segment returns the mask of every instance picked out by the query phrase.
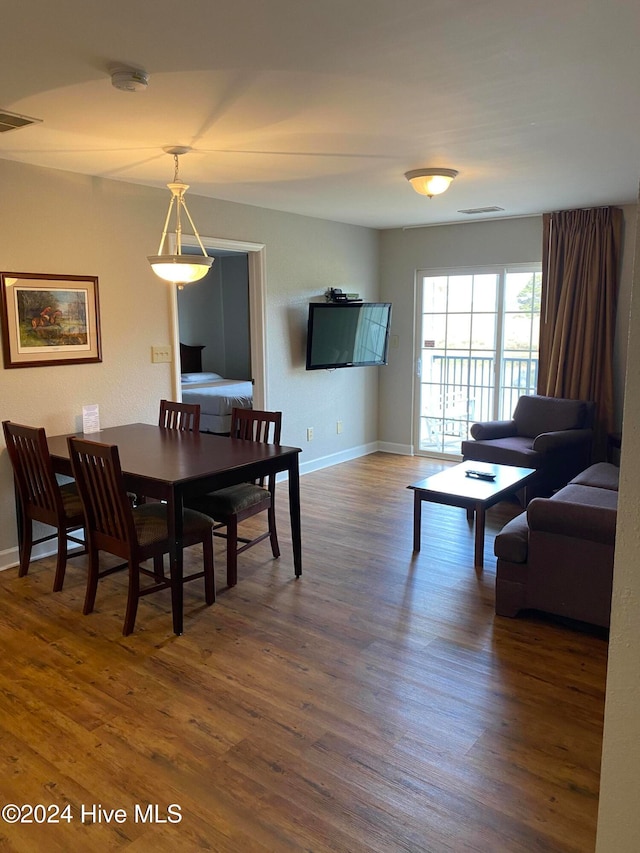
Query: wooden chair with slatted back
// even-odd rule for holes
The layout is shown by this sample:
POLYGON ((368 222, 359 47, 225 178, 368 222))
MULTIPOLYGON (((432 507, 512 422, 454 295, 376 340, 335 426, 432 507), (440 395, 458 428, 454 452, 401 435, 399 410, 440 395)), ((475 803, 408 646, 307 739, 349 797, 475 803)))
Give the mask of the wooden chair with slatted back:
MULTIPOLYGON (((143 596, 172 587, 172 579, 158 571, 158 563, 171 548, 166 504, 157 502, 132 507, 126 493, 117 446, 70 437, 68 441, 72 468, 84 507, 89 558, 89 573, 83 611, 86 615, 93 611, 99 579, 125 567, 129 570, 129 586, 123 634, 128 636, 134 629, 139 599, 143 596), (125 564, 99 571, 99 551, 104 551, 126 560, 125 564), (155 583, 142 588, 140 584, 141 575, 151 577, 155 583), (154 561, 153 571, 140 565, 150 559, 154 561)), ((211 605, 215 599, 213 542, 212 537, 213 519, 189 509, 184 511, 183 528, 183 541, 185 547, 202 543, 204 570, 183 578, 182 583, 204 578, 206 604, 211 605)))
POLYGON ((33 546, 57 538, 57 558, 53 589, 58 592, 63 586, 68 556, 78 556, 86 553, 84 540, 71 535, 72 531, 80 530, 84 525, 83 509, 75 483, 59 485, 53 469, 44 428, 32 427, 4 421, 2 425, 9 458, 13 468, 18 503, 20 542, 20 559, 19 576, 24 576, 28 572, 33 546), (55 532, 33 540, 33 522, 39 522, 55 528, 55 532), (83 547, 78 551, 68 554, 68 541, 83 547))
MULTIPOLYGON (((277 536, 275 510, 275 474, 267 478, 266 486, 264 480, 232 486, 190 499, 189 506, 215 519, 214 535, 227 538, 227 584, 230 588, 237 583, 237 555, 267 538, 270 540, 273 557, 278 559, 280 552, 277 536), (266 510, 268 530, 253 538, 238 536, 238 523, 266 510), (218 532, 224 526, 227 532, 218 532)), ((231 420, 231 438, 276 444, 280 444, 282 413, 233 408, 231 420)))
POLYGON ((185 431, 190 431, 199 432, 200 428, 200 405, 169 401, 163 399, 160 401, 159 424, 160 427, 185 431))

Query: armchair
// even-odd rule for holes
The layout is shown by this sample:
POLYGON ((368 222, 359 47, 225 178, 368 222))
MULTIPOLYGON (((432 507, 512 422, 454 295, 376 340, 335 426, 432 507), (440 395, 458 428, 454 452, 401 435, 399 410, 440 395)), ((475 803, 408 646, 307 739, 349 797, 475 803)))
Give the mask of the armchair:
POLYGON ((594 402, 531 395, 520 397, 511 420, 474 423, 471 428, 472 439, 462 442, 462 459, 526 467, 537 469, 539 474, 532 487, 536 495, 548 495, 565 484, 591 463, 595 406, 594 402))

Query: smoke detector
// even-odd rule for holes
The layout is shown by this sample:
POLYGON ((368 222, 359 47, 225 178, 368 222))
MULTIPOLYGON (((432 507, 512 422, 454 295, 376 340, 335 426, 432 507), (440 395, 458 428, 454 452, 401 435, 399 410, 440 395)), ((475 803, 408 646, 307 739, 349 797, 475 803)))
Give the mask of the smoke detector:
POLYGON ((140 92, 146 90, 148 83, 148 74, 144 71, 140 69, 124 68, 117 68, 112 71, 111 75, 112 85, 118 89, 127 92, 140 92))

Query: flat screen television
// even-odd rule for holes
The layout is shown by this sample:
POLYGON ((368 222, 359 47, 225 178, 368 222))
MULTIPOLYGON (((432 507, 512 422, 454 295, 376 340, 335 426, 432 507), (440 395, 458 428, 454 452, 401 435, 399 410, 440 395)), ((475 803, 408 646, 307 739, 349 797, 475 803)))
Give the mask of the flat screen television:
POLYGON ((390 303, 345 302, 341 303, 310 303, 309 308, 306 362, 306 370, 382 365, 387 364, 389 335, 392 307, 390 303))

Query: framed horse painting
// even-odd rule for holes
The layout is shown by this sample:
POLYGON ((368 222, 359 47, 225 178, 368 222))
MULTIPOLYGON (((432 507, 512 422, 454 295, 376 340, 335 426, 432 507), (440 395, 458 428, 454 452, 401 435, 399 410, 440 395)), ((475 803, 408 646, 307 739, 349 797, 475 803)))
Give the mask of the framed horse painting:
POLYGON ((35 367, 56 364, 75 364, 102 361, 97 276, 62 276, 32 273, 0 272, 0 301, 4 368, 35 367))

